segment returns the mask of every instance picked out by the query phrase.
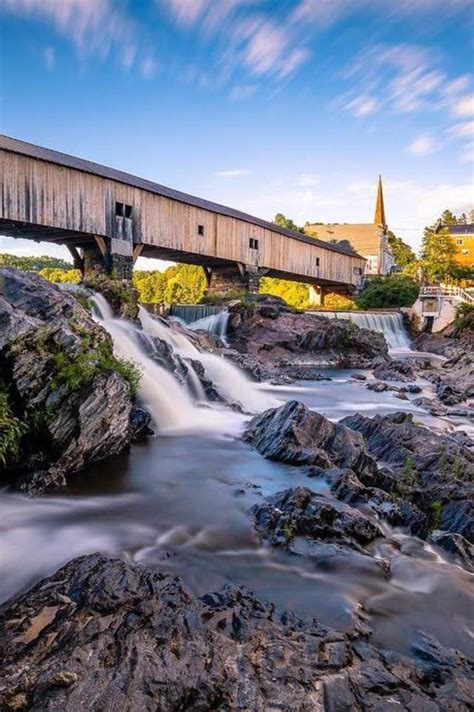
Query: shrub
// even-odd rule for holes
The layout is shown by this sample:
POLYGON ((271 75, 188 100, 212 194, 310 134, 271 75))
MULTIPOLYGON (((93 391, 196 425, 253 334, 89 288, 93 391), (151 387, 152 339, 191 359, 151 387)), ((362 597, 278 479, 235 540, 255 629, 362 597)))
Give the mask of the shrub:
POLYGON ((455 321, 456 325, 462 329, 474 330, 474 304, 466 302, 462 302, 456 309, 456 314, 455 321))
POLYGON ((9 460, 13 460, 18 456, 20 439, 26 430, 26 426, 14 415, 11 409, 7 392, 4 386, 0 383, 0 464, 5 466, 9 460))
POLYGON ((407 307, 412 305, 416 301, 419 291, 419 287, 413 279, 403 275, 394 275, 386 277, 376 277, 370 280, 365 288, 356 301, 358 307, 362 309, 407 307))

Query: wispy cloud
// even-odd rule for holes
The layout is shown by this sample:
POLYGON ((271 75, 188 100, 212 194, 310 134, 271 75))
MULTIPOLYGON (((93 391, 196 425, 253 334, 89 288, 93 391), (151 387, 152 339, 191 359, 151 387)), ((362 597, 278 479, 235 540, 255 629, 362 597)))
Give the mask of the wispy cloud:
POLYGON ((452 114, 457 117, 465 117, 474 116, 474 94, 466 96, 462 96, 452 103, 451 110, 452 114))
MULTIPOLYGON (((116 52, 122 65, 128 69, 145 61, 143 56, 148 50, 138 51, 139 28, 135 20, 126 13, 126 5, 110 0, 0 0, 0 10, 24 18, 52 24, 56 32, 73 43, 81 57, 93 54, 106 58, 112 51, 116 52)), ((43 56, 49 69, 54 62, 54 53, 43 56)))
POLYGON ((364 117, 374 113, 379 109, 379 103, 376 98, 369 96, 360 96, 348 101, 345 107, 348 110, 356 117, 364 117))
POLYGON ((213 175, 220 177, 230 178, 234 178, 249 175, 251 171, 247 169, 232 169, 229 170, 216 171, 213 175))
POLYGON ((407 148, 408 152, 416 156, 424 156, 430 154, 434 152, 438 149, 438 144, 434 137, 430 135, 425 133, 417 137, 409 144, 407 148))
POLYGON ((310 174, 306 173, 299 176, 295 184, 301 187, 312 187, 316 185, 320 182, 320 176, 315 174, 310 174))
POLYGON ((55 65, 55 49, 50 46, 45 47, 42 54, 44 62, 46 66, 49 70, 53 69, 55 65))

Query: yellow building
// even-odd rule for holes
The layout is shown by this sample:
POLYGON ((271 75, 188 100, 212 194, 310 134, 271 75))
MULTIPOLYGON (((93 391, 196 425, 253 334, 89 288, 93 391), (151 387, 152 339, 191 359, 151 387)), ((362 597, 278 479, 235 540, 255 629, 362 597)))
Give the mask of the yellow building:
POLYGON ((436 230, 438 233, 441 229, 445 229, 451 237, 457 249, 455 260, 460 266, 467 267, 474 267, 474 223, 469 224, 445 225, 439 225, 436 230))

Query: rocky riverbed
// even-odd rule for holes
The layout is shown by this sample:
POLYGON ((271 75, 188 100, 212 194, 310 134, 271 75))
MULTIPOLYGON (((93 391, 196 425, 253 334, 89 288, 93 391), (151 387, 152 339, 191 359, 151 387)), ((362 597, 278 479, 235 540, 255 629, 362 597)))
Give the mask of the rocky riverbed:
MULTIPOLYGON (((416 403, 419 398, 443 405, 436 373, 457 375, 462 408, 469 410, 470 390, 459 386, 469 349, 454 336, 443 370, 426 356, 393 359, 381 335, 291 311, 279 301, 266 298, 235 308, 229 348, 222 350, 214 339, 165 324, 141 338, 125 324, 96 320, 69 294, 35 276, 5 269, 0 294, 1 380, 8 397, 8 419, 27 425, 0 471, 6 489, 0 492, 0 596, 4 602, 0 610, 0 709, 13 710, 235 710, 452 710, 470 710, 473 698, 472 592, 474 455, 468 416, 435 415, 416 403), (168 413, 167 379, 147 393, 142 382, 139 405, 125 369, 99 356, 103 344, 111 357, 109 333, 134 339, 147 358, 173 378, 172 399, 183 416, 172 432, 160 432, 155 413, 168 413), (276 380, 280 385, 254 384, 198 355, 208 349, 241 363, 259 379, 276 380), (85 381, 73 388, 56 353, 67 352, 75 374, 85 351, 95 353, 85 381), (48 406, 52 397, 55 410, 39 435, 28 418, 33 405, 48 406), (154 416, 157 435, 130 446, 148 428, 144 404, 154 416), (195 396, 186 369, 194 362, 202 390, 195 396), (73 421, 67 436, 55 438, 66 416, 73 421), (238 379, 229 399, 225 379, 238 379), (105 416, 117 414, 119 427, 105 416), (111 383, 122 384, 112 396, 111 383)), ((156 370, 150 388, 163 376, 156 370)))

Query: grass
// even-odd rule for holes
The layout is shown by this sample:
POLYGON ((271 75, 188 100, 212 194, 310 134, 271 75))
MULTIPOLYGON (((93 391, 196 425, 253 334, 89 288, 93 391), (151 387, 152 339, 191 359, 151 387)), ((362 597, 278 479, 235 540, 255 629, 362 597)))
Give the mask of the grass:
POLYGON ((443 506, 441 502, 436 500, 431 503, 430 508, 430 526, 431 532, 441 527, 442 520, 443 506))
POLYGON ((135 397, 138 391, 141 375, 139 370, 134 363, 117 357, 113 354, 112 345, 108 339, 93 345, 91 335, 83 330, 79 331, 77 326, 72 325, 73 330, 81 334, 81 350, 74 356, 66 355, 62 352, 55 353, 53 357, 56 369, 54 380, 54 386, 65 385, 69 391, 75 392, 90 384, 99 371, 111 372, 115 371, 126 381, 131 396, 135 397))
POLYGON ((0 464, 5 466, 9 460, 13 460, 18 457, 20 440, 27 428, 13 413, 11 408, 7 391, 3 384, 0 384, 0 464))

